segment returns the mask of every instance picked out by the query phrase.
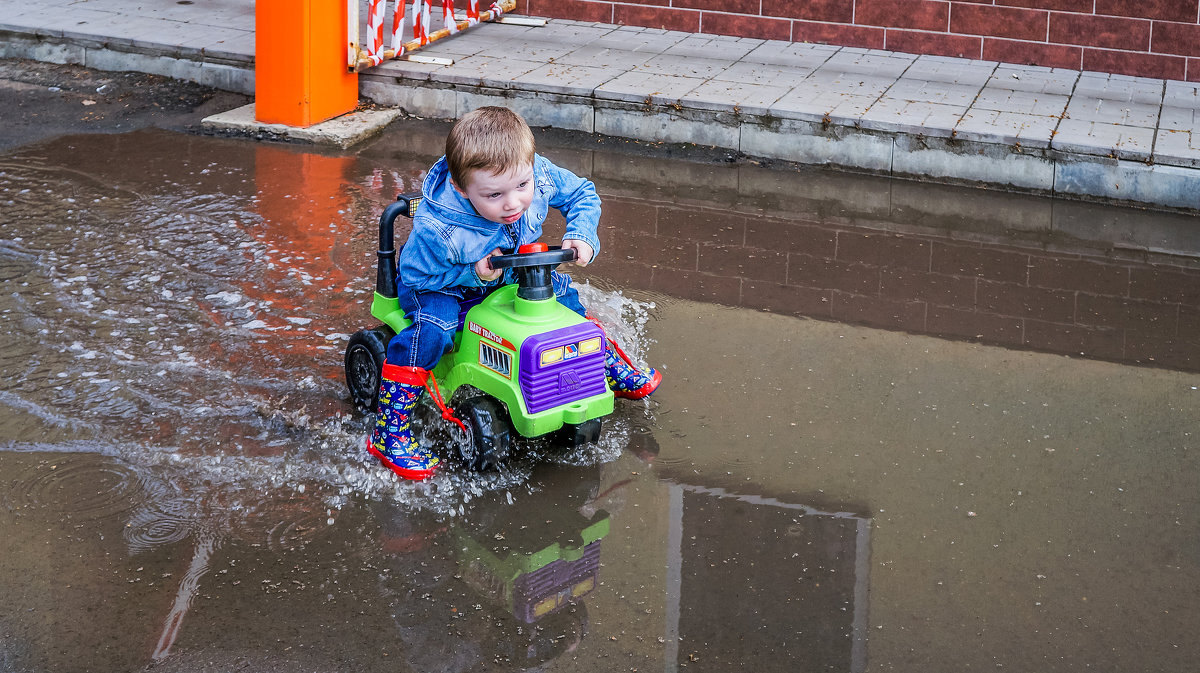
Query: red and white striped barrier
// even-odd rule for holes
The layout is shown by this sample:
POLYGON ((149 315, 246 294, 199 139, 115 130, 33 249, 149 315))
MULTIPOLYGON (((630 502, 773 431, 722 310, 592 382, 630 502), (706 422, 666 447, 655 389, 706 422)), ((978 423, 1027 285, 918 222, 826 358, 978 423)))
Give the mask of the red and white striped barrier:
POLYGON ((431 7, 431 2, 419 0, 413 0, 413 40, 423 45, 428 43, 431 7))
MULTIPOLYGON (((375 65, 379 65, 382 61, 382 51, 381 46, 383 42, 383 28, 386 6, 385 0, 370 0, 367 23, 367 34, 372 48, 364 57, 375 65)), ((401 5, 399 20, 403 23, 403 10, 401 5)))
POLYGON ((367 38, 369 42, 366 49, 360 49, 357 35, 358 17, 358 0, 348 0, 348 32, 349 42, 348 65, 350 69, 357 70, 377 66, 386 60, 397 58, 429 43, 455 34, 479 23, 496 19, 515 8, 517 0, 495 0, 486 12, 480 13, 477 0, 467 0, 468 6, 462 19, 455 15, 453 0, 443 0, 442 8, 444 28, 430 33, 431 0, 413 0, 411 8, 413 27, 413 40, 405 42, 402 36, 406 19, 404 0, 394 0, 392 21, 387 48, 384 47, 384 26, 386 19, 387 0, 369 0, 367 24, 367 38))

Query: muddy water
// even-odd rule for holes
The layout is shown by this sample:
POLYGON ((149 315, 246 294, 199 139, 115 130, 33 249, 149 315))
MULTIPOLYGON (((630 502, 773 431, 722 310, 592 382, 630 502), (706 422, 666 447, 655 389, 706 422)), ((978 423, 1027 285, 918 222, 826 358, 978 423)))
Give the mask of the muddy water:
MULTIPOLYGON (((597 181, 606 202, 602 260, 578 276, 589 303, 667 377, 652 403, 621 403, 597 445, 569 454, 536 443, 498 475, 441 474, 426 484, 396 484, 361 449, 368 419, 349 406, 339 363, 347 335, 365 325, 378 213, 396 192, 416 188, 446 129, 414 123, 351 155, 307 153, 295 148, 154 132, 62 139, 0 158, 1 343, 0 432, 0 671, 752 670, 1187 670, 1195 659, 1200 513, 1195 431, 1200 405, 1196 368, 1197 242, 1192 218, 855 177, 704 164, 543 140, 545 152, 597 181)), ((440 441, 436 416, 426 414, 427 437, 440 441)))

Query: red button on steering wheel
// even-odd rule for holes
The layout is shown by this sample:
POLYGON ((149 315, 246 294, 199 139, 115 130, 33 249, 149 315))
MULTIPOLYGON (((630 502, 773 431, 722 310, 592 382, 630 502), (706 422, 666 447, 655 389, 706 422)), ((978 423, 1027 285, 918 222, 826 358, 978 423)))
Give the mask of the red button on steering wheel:
POLYGON ((542 252, 547 252, 549 249, 548 245, 540 241, 521 245, 517 251, 520 254, 542 252))

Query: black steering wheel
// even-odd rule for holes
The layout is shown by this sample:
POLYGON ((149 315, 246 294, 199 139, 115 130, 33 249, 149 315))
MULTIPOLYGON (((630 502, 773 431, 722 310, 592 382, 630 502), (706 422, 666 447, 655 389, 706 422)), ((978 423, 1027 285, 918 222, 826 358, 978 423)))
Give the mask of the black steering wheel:
POLYGON ((512 268, 516 269, 547 265, 553 267, 560 264, 575 261, 578 252, 572 248, 564 249, 557 247, 548 247, 546 251, 521 252, 505 255, 494 256, 488 260, 493 269, 512 268))
POLYGON ((555 296, 551 280, 553 269, 560 264, 574 261, 577 257, 577 251, 572 248, 563 249, 557 246, 552 247, 539 243, 521 245, 517 253, 491 257, 488 261, 493 269, 516 269, 518 277, 518 297, 529 300, 544 300, 555 296))

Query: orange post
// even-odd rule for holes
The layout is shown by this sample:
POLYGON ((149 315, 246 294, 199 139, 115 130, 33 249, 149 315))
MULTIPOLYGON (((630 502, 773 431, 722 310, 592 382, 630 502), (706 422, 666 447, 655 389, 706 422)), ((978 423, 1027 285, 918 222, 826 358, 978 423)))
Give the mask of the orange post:
POLYGON ((257 121, 300 127, 310 126, 353 110, 359 101, 357 73, 346 71, 347 3, 343 0, 256 0, 255 91, 255 116, 257 121))

